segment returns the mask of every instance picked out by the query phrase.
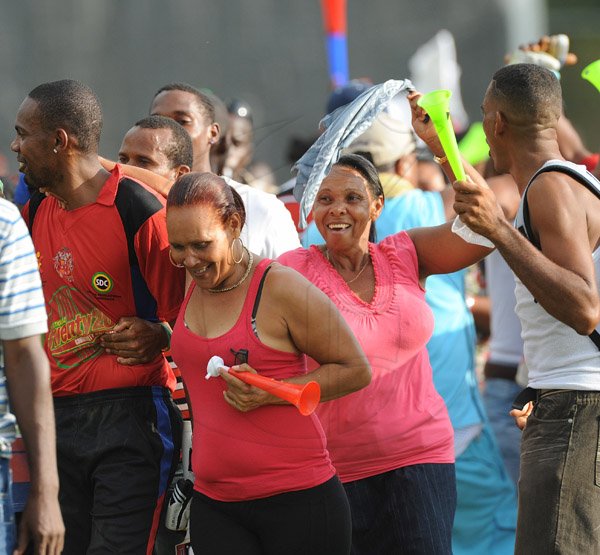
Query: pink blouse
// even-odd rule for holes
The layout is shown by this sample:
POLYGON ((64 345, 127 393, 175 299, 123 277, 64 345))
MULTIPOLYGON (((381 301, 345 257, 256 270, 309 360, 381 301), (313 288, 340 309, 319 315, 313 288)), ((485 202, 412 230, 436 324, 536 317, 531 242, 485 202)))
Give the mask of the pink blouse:
POLYGON ((433 315, 425 300, 425 293, 419 284, 417 259, 414 244, 404 231, 369 247, 375 274, 375 295, 369 303, 357 297, 316 246, 291 251, 279 257, 278 261, 297 270, 329 296, 337 306, 357 338, 369 360, 373 372, 371 385, 342 398, 320 404, 317 412, 326 433, 331 458, 343 482, 365 478, 398 468, 421 463, 454 463, 453 432, 444 402, 434 387, 426 346, 433 330, 433 315))

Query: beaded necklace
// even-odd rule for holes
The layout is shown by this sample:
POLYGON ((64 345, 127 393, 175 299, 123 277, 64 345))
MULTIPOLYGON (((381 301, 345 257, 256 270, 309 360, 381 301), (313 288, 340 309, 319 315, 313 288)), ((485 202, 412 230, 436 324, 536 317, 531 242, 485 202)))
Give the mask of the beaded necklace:
POLYGON ((253 263, 253 254, 245 247, 243 247, 245 252, 248 254, 248 264, 246 269, 244 273, 240 279, 234 284, 228 287, 222 288, 209 288, 208 291, 212 293, 221 293, 230 291, 236 288, 242 284, 247 278, 250 273, 253 263))

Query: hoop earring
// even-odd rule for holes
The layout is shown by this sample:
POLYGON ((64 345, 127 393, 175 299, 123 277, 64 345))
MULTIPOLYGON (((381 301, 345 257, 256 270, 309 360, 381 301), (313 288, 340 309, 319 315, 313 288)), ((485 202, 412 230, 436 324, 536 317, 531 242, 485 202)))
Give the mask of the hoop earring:
POLYGON ((172 265, 178 268, 183 268, 185 267, 184 264, 176 264, 173 259, 172 256, 171 250, 169 249, 168 253, 170 261, 172 265))
POLYGON ((240 237, 237 237, 232 241, 230 249, 231 248, 232 259, 235 264, 238 264, 242 262, 244 254, 244 246, 242 241, 240 237), (234 243, 239 240, 239 244, 241 249, 241 254, 238 260, 235 259, 234 254, 234 243))

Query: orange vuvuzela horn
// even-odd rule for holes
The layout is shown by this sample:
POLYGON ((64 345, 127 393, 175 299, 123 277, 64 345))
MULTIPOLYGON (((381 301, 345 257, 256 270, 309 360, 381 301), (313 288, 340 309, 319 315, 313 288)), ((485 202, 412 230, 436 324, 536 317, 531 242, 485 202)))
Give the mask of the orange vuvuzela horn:
POLYGON ((318 383, 314 381, 309 382, 306 384, 295 384, 277 380, 249 372, 237 372, 224 365, 223 359, 217 356, 213 356, 208 362, 206 379, 218 376, 220 367, 224 369, 237 378, 245 383, 255 386, 286 401, 296 406, 302 415, 309 415, 314 411, 320 400, 320 387, 318 383))

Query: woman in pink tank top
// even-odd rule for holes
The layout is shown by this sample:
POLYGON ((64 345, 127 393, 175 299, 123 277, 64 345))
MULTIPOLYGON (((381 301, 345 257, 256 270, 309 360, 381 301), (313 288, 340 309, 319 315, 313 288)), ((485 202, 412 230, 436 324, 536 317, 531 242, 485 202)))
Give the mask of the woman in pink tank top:
POLYGON ((191 407, 193 426, 192 467, 195 477, 190 523, 192 547, 199 554, 245 553, 250 554, 310 553, 328 555, 349 553, 351 536, 349 510, 345 494, 328 454, 323 430, 316 415, 302 416, 295 407, 220 370, 220 377, 205 379, 208 360, 216 354, 236 370, 252 372, 298 384, 318 381, 324 402, 364 388, 370 382, 370 370, 364 354, 341 315, 327 296, 296 272, 265 259, 260 260, 244 247, 239 238, 246 214, 240 196, 220 178, 210 173, 192 173, 178 178, 167 198, 167 224, 173 264, 185 267, 192 280, 173 332, 171 351, 183 377, 191 407), (318 368, 307 373, 306 354, 318 362, 318 368))

